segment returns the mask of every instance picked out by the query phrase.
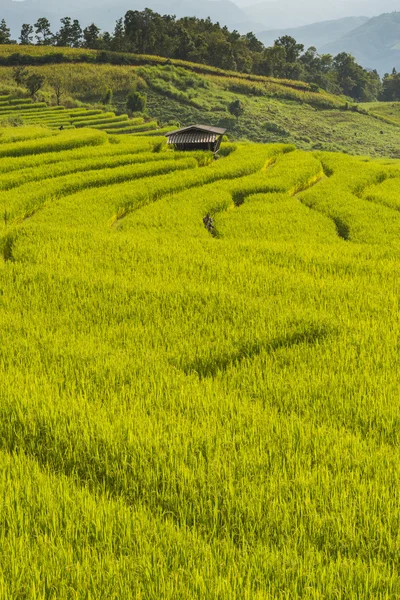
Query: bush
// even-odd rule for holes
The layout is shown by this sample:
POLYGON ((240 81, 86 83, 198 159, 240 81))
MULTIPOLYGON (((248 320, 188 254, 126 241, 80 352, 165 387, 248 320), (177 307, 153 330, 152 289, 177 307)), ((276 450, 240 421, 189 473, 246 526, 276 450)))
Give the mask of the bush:
POLYGON ((144 112, 146 108, 147 103, 147 99, 146 95, 140 93, 132 90, 128 95, 126 105, 128 110, 133 113, 136 112, 144 112))
POLYGON ((113 101, 113 93, 112 89, 108 89, 102 100, 103 104, 107 105, 111 105, 113 101))
POLYGON ((242 102, 238 99, 235 100, 229 104, 228 109, 230 114, 236 117, 237 121, 242 114, 243 114, 244 110, 244 106, 242 102))

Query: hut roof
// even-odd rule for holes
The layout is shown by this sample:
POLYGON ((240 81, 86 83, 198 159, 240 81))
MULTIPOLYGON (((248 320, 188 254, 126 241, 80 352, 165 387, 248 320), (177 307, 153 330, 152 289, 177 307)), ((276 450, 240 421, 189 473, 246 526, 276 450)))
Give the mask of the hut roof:
POLYGON ((205 125, 201 125, 198 124, 189 126, 176 130, 175 130, 166 134, 167 137, 174 134, 188 132, 192 130, 197 130, 216 134, 217 135, 223 135, 226 131, 226 129, 211 126, 205 125))
POLYGON ((169 144, 174 144, 178 143, 183 144, 214 143, 218 137, 223 135, 226 131, 226 129, 202 125, 193 125, 173 131, 166 134, 169 144))

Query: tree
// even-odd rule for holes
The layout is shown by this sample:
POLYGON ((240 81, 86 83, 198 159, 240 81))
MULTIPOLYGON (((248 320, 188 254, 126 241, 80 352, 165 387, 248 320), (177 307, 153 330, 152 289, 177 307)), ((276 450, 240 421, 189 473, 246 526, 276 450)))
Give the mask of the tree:
POLYGON ((0 44, 10 44, 12 43, 10 31, 5 20, 3 18, 0 22, 0 44))
POLYGON ((357 100, 363 100, 365 88, 368 85, 368 73, 361 66, 357 64, 353 56, 345 52, 341 52, 333 59, 333 63, 338 85, 341 87, 343 93, 357 100))
POLYGON ((242 102, 238 99, 235 100, 229 104, 228 109, 230 114, 236 117, 237 121, 244 112, 244 106, 242 102))
POLYGON ((126 105, 128 110, 132 112, 144 112, 147 102, 147 97, 143 94, 141 94, 135 90, 131 90, 131 91, 128 95, 126 105))
POLYGON ((52 33, 50 28, 50 24, 47 18, 41 18, 38 19, 34 26, 35 27, 37 44, 40 45, 51 45, 54 39, 54 35, 52 33))
POLYGON ((122 17, 121 19, 117 20, 114 30, 112 38, 111 47, 113 51, 123 52, 127 50, 127 42, 125 34, 125 30, 124 25, 122 17))
POLYGON ((273 46, 265 49, 263 53, 263 59, 259 66, 260 71, 259 74, 269 76, 280 77, 284 76, 285 68, 285 51, 283 47, 279 46, 273 46))
POLYGON ((39 74, 35 73, 33 73, 27 78, 26 82, 26 86, 32 98, 33 97, 37 94, 37 93, 43 86, 45 81, 45 77, 39 74))
POLYGON ((75 19, 74 20, 71 29, 71 46, 75 48, 79 48, 81 46, 83 34, 81 26, 79 20, 75 19))
POLYGON ((299 58, 301 54, 304 50, 304 45, 298 43, 292 36, 286 35, 279 38, 275 41, 274 45, 282 48, 285 50, 286 62, 291 63, 295 63, 299 58))
POLYGON ((400 74, 396 72, 392 75, 386 74, 383 79, 383 87, 381 99, 385 101, 398 101, 400 98, 400 74))
POLYGON ((157 31, 156 27, 157 17, 161 16, 147 8, 141 12, 129 10, 126 14, 124 20, 124 27, 125 33, 128 43, 128 47, 129 51, 136 52, 143 54, 149 54, 153 53, 153 49, 157 38, 157 31))
POLYGON ((61 99, 65 92, 66 86, 66 79, 63 71, 61 70, 55 69, 52 74, 48 76, 48 81, 49 85, 53 88, 56 99, 57 105, 59 106, 61 102, 61 99))
POLYGON ((98 49, 100 46, 100 29, 93 23, 87 27, 83 31, 83 47, 93 49, 98 49))
POLYGON ((248 48, 251 52, 262 52, 264 49, 264 45, 257 38, 254 34, 253 32, 250 32, 243 36, 244 41, 245 41, 248 48))
POLYGON ((57 33, 55 37, 56 38, 56 42, 58 46, 63 46, 67 47, 72 45, 72 19, 69 17, 65 17, 60 20, 61 24, 60 30, 57 33))
POLYGON ((26 23, 22 25, 20 37, 20 44, 23 45, 32 45, 33 43, 33 39, 34 29, 32 25, 26 23))
POLYGON ((61 27, 59 31, 55 36, 58 46, 73 47, 80 47, 82 39, 82 29, 78 20, 75 19, 74 21, 69 17, 65 17, 61 19, 61 27))
POLYGON ((15 81, 18 86, 25 85, 27 80, 29 76, 29 72, 27 68, 22 65, 18 65, 14 67, 12 72, 14 81, 15 81))

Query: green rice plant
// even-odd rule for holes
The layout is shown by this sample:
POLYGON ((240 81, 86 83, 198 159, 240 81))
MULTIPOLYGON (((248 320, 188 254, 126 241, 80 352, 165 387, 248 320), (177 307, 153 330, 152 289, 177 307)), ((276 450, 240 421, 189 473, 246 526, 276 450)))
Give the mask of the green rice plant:
MULTIPOLYGON (((165 126, 167 127, 162 127, 154 130, 138 132, 132 132, 133 137, 134 136, 159 136, 169 132, 173 129, 173 126, 165 126)), ((114 132, 114 130, 109 129, 107 132, 112 135, 114 132)), ((125 133, 123 130, 121 133, 125 133)), ((117 133, 117 131, 115 131, 115 133, 117 133)))
POLYGON ((132 134, 111 137, 86 129, 43 138, 1 144, 15 149, 0 158, 0 597, 68 600, 72 598, 174 600, 262 600, 296 598, 397 598, 400 594, 398 544, 400 453, 398 361, 399 212, 395 204, 400 162, 322 152, 301 152, 290 145, 223 143, 219 160, 204 152, 180 153, 166 148, 166 138, 132 134), (87 145, 62 148, 70 140, 87 145), (29 143, 31 154, 20 153, 29 143))
POLYGON ((6 128, 0 128, 0 144, 11 143, 33 139, 48 138, 56 135, 55 132, 43 127, 32 126, 30 127, 6 128))
MULTIPOLYGON (((175 152, 163 152, 159 153, 149 152, 142 152, 131 153, 130 148, 125 148, 124 152, 118 153, 110 149, 108 154, 102 153, 96 157, 92 151, 88 157, 83 156, 76 160, 72 160, 72 157, 68 156, 70 150, 64 154, 64 160, 60 159, 58 162, 52 163, 49 170, 49 163, 19 169, 3 175, 0 180, 0 190, 9 190, 34 181, 43 181, 60 177, 64 175, 120 167, 127 165, 146 163, 147 164, 162 161, 169 161, 173 160, 177 161, 188 158, 185 153, 175 152)), ((192 153, 190 157, 196 159, 198 163, 204 156, 198 153, 192 153)))
POLYGON ((395 210, 400 210, 400 170, 397 170, 396 178, 388 178, 363 190, 362 198, 368 201, 384 205, 395 210))
MULTIPOLYGON (((0 173, 10 173, 28 168, 35 168, 47 165, 55 165, 58 163, 69 163, 70 161, 83 160, 90 158, 115 156, 127 154, 133 155, 142 153, 153 152, 155 147, 160 143, 159 138, 152 140, 130 138, 125 139, 119 138, 117 143, 111 144, 105 139, 103 144, 96 146, 90 144, 74 149, 60 151, 56 149, 54 151, 41 154, 35 154, 20 156, 15 156, 4 158, 0 161, 0 173)), ((51 174, 51 170, 47 170, 47 174, 51 174)), ((89 141, 93 137, 89 134, 89 141)), ((85 132, 79 132, 80 136, 85 132)))
POLYGON ((108 168, 103 166, 98 170, 74 171, 70 174, 43 180, 40 189, 32 189, 31 183, 23 184, 15 189, 3 192, 0 201, 0 214, 6 210, 12 219, 22 220, 30 216, 40 209, 46 201, 70 194, 86 188, 95 188, 115 184, 134 179, 139 179, 177 171, 196 168, 198 164, 195 157, 172 160, 148 162, 142 165, 135 163, 108 168))
POLYGON ((89 122, 87 123, 95 122, 98 120, 107 119, 111 119, 116 118, 115 113, 111 112, 105 112, 98 115, 91 115, 89 116, 83 115, 79 117, 73 119, 73 122, 77 124, 84 122, 89 122))
POLYGON ((107 128, 104 130, 108 133, 119 133, 123 134, 128 133, 137 133, 141 134, 143 132, 154 131, 158 129, 158 124, 155 120, 151 122, 143 123, 144 124, 132 125, 130 124, 120 128, 116 131, 112 128, 107 128))
POLYGON ((144 123, 144 119, 140 118, 130 119, 127 117, 127 119, 105 125, 98 126, 99 129, 116 130, 126 127, 128 123, 133 126, 141 125, 144 123))
POLYGON ((22 156, 44 152, 53 152, 56 150, 65 150, 75 148, 82 146, 96 146, 105 143, 107 138, 102 132, 96 132, 91 130, 89 131, 69 132, 63 133, 53 137, 46 138, 42 141, 33 140, 24 141, 16 143, 2 144, 0 147, 0 157, 22 156))

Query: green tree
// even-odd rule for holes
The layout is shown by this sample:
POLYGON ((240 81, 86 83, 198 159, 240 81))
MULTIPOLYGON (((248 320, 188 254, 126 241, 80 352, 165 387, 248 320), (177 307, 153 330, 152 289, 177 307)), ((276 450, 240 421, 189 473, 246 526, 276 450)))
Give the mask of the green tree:
POLYGON ((87 27, 83 31, 83 47, 93 49, 99 49, 101 41, 100 38, 100 34, 101 30, 93 23, 87 27))
POLYGON ((304 45, 298 43, 292 36, 286 35, 277 39, 274 44, 275 46, 283 48, 285 52, 286 63, 296 63, 304 49, 304 45))
POLYGON ((21 32, 19 40, 21 45, 32 45, 33 43, 33 39, 34 29, 32 25, 30 24, 24 23, 21 28, 21 32))
POLYGON ((125 35, 125 31, 123 19, 117 20, 112 37, 111 46, 112 50, 116 51, 121 52, 127 51, 128 43, 125 35))
POLYGON ((69 17, 65 17, 60 20, 61 24, 61 28, 56 34, 55 39, 56 37, 56 44, 59 46, 63 46, 67 47, 71 45, 72 33, 72 19, 69 17))
POLYGON ((28 70, 25 66, 21 65, 18 65, 13 68, 12 75, 14 80, 18 86, 20 86, 25 85, 27 80, 29 76, 29 72, 28 70))
POLYGON ((72 47, 80 47, 82 39, 82 30, 78 20, 71 21, 73 20, 69 17, 65 17, 61 19, 61 27, 59 31, 55 36, 57 45, 59 46, 72 47))
POLYGON ((12 43, 10 31, 5 20, 3 18, 0 22, 0 44, 10 44, 12 43))
POLYGON ((283 77, 285 72, 286 56, 284 48, 280 46, 273 46, 265 49, 263 53, 263 58, 260 62, 259 67, 259 74, 269 76, 279 77, 283 77))
POLYGON ((37 44, 39 45, 43 45, 47 46, 53 44, 54 36, 51 31, 50 27, 50 23, 47 18, 42 18, 38 19, 34 26, 35 28, 37 44))
POLYGON ((32 98, 33 97, 34 97, 43 86, 45 81, 45 77, 37 73, 32 73, 26 80, 26 86, 32 98))
POLYGON ((75 48, 77 48, 81 47, 83 35, 83 33, 79 20, 75 19, 74 20, 71 29, 71 46, 75 48))
POLYGON ((400 73, 395 72, 390 75, 385 73, 382 84, 382 88, 381 99, 385 101, 396 101, 400 100, 400 73))
POLYGON ((53 89, 58 107, 61 103, 61 97, 65 94, 67 86, 67 80, 65 76, 65 72, 63 70, 55 69, 47 78, 49 84, 53 89))
POLYGON ((236 117, 237 121, 244 112, 244 106, 242 102, 238 99, 236 99, 229 104, 228 109, 230 114, 236 117))
POLYGON ((140 93, 134 90, 130 90, 132 91, 128 94, 126 105, 128 110, 133 113, 136 112, 144 112, 147 104, 147 99, 146 95, 140 93))
POLYGON ((228 39, 220 32, 216 31, 211 33, 207 38, 208 44, 208 48, 207 63, 220 68, 230 70, 236 70, 237 68, 233 53, 232 46, 228 39))
POLYGON ((157 35, 157 29, 156 25, 158 14, 147 8, 143 11, 128 11, 125 16, 124 23, 125 34, 128 42, 129 51, 136 52, 142 54, 152 54, 155 46, 157 35))
POLYGON ((248 48, 251 52, 262 52, 264 49, 264 45, 257 38, 253 32, 249 32, 242 38, 245 42, 248 48))

